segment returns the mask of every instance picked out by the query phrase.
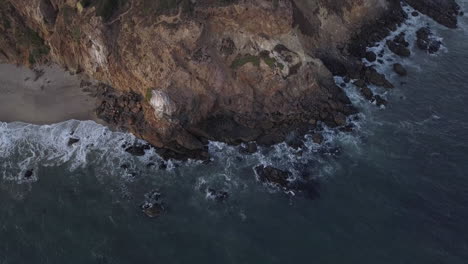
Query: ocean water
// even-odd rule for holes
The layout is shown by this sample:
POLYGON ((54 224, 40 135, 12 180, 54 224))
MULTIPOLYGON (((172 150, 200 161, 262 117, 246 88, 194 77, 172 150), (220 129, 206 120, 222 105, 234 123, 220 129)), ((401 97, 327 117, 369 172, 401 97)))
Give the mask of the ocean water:
MULTIPOLYGON (((141 157, 133 157, 122 148, 139 141, 131 135, 112 131, 91 121, 70 121, 48 126, 38 126, 21 123, 0 123, 0 263, 253 263, 468 263, 468 83, 468 16, 460 18, 460 29, 449 30, 435 24, 424 16, 409 19, 399 30, 407 32, 410 40, 419 26, 429 23, 437 37, 443 39, 444 47, 437 55, 429 55, 414 49, 411 58, 402 60, 386 52, 385 59, 392 60, 377 69, 388 74, 397 87, 390 91, 370 87, 391 102, 384 110, 362 99, 351 84, 343 88, 361 111, 354 132, 346 133, 325 129, 326 146, 341 148, 341 155, 323 155, 318 146, 307 136, 304 150, 293 150, 283 144, 248 155, 240 154, 238 148, 214 142, 210 143, 211 163, 163 161, 151 150, 141 157), (258 182, 252 168, 259 164, 267 164, 294 171, 305 170, 320 183, 320 197, 313 200, 287 194, 258 182), (145 195, 155 190, 161 192, 166 212, 160 218, 150 219, 141 212, 140 205, 146 200, 145 195), (408 77, 400 78, 390 72, 389 65, 396 61, 404 64, 409 72, 408 77), (227 191, 230 197, 224 202, 218 202, 206 193, 207 188, 227 191), (70 147, 67 143, 71 137, 81 140, 70 147), (23 177, 28 170, 33 170, 30 178, 23 177)), ((463 1, 464 8, 468 7, 468 1, 463 1)))

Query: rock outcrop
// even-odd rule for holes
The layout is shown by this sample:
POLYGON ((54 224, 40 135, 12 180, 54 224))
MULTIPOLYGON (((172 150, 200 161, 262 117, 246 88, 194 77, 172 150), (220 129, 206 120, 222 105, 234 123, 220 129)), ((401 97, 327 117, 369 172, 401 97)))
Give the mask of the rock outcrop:
MULTIPOLYGON (((356 112, 342 90, 334 84, 333 75, 355 75, 364 71, 358 57, 365 57, 365 46, 384 37, 404 16, 398 0, 231 0, 163 1, 153 0, 0 0, 0 34, 5 37, 0 40, 0 61, 30 65, 50 60, 74 72, 79 72, 106 84, 105 92, 99 93, 102 101, 97 113, 110 123, 127 129, 155 146, 167 149, 167 156, 206 157, 206 140, 216 140, 236 144, 253 141, 271 144, 283 141, 291 130, 305 131, 321 121, 332 127, 342 125, 348 115, 356 112)), ((456 25, 457 4, 447 5, 447 12, 428 12, 440 0, 407 1, 418 9, 450 27, 456 25)), ((370 80, 389 86, 381 77, 371 73, 370 80)))

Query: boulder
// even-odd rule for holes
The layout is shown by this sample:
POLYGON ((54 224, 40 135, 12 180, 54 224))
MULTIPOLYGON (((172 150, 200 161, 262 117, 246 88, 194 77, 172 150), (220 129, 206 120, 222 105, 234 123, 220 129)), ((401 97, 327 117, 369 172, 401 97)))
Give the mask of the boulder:
POLYGON ((392 40, 388 40, 386 44, 387 44, 388 48, 395 54, 402 57, 409 57, 411 54, 410 50, 407 47, 392 40))
POLYGON ((421 27, 416 33, 417 38, 416 43, 416 44, 418 48, 431 54, 435 53, 439 51, 442 44, 441 41, 435 38, 434 37, 431 31, 428 27, 421 27))

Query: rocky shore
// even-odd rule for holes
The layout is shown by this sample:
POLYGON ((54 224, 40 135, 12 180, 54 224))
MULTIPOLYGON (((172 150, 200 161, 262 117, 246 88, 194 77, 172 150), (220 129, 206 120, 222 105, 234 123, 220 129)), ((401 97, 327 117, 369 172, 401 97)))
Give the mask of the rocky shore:
MULTIPOLYGON (((317 1, 293 0, 174 1, 172 5, 162 1, 134 0, 101 0, 97 1, 59 0, 0 0, 0 61, 31 66, 49 61, 56 62, 72 73, 80 73, 103 83, 91 87, 100 102, 96 115, 110 124, 129 131, 159 148, 164 157, 208 159, 207 142, 211 140, 237 144, 254 141, 261 145, 270 145, 285 141, 294 146, 301 145, 301 135, 313 131, 322 123, 330 127, 346 127, 348 116, 357 112, 341 88, 335 84, 333 76, 342 76, 346 82, 354 82, 365 98, 377 105, 386 105, 386 101, 378 95, 374 95, 368 86, 375 85, 390 89, 394 87, 386 77, 361 61, 364 57, 368 61, 379 61, 379 55, 366 50, 383 39, 407 18, 399 0, 321 0, 317 1)), ((462 14, 454 0, 408 0, 404 2, 449 28, 456 27, 457 16, 462 14)), ((418 47, 430 53, 441 47, 428 29, 422 28, 418 33, 418 47)), ((402 57, 411 56, 404 33, 385 43, 391 51, 402 57)), ((401 75, 406 75, 403 66, 394 64, 394 71, 401 75)))

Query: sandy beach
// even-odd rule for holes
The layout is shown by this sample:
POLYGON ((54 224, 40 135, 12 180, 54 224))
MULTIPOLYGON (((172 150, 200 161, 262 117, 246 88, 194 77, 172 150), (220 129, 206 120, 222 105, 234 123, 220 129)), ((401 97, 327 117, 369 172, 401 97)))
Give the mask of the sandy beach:
POLYGON ((67 72, 55 65, 39 67, 33 70, 27 68, 14 65, 4 64, 0 64, 0 121, 5 122, 19 121, 36 124, 50 124, 72 119, 81 120, 92 120, 99 121, 95 115, 94 110, 96 106, 96 99, 84 92, 80 85, 80 78, 67 72))

